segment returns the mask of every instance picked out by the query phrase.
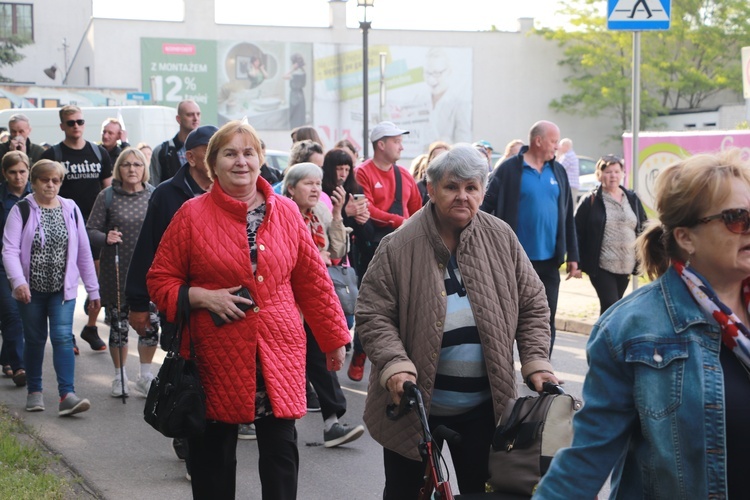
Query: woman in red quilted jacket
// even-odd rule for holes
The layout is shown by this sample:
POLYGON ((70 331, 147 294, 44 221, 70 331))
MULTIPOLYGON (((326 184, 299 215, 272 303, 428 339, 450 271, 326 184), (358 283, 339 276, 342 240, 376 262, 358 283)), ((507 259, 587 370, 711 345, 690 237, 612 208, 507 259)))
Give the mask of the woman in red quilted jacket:
POLYGON ((175 321, 179 288, 188 286, 192 311, 188 333, 183 336, 182 355, 189 356, 188 337, 192 338, 206 400, 208 421, 204 434, 189 440, 193 498, 233 499, 235 494, 237 424, 255 422, 260 456, 259 465, 263 499, 296 499, 298 466, 295 420, 305 415, 305 368, 306 336, 300 316, 301 311, 323 353, 329 370, 341 369, 349 336, 342 310, 319 252, 293 201, 274 194, 270 185, 258 175, 263 160, 259 138, 252 127, 235 120, 223 126, 210 140, 205 159, 214 182, 211 192, 186 202, 175 215, 160 244, 147 279, 150 296, 169 321, 175 321), (235 295, 241 289, 247 290, 252 300, 235 295), (217 326, 211 316, 211 312, 224 324, 217 326))

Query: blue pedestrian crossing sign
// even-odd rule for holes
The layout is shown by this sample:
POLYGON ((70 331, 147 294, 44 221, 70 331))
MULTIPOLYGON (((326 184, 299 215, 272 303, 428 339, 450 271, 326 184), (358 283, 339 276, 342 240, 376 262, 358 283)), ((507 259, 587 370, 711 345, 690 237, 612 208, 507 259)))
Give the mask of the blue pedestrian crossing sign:
POLYGON ((607 26, 609 30, 630 31, 641 31, 668 30, 670 26, 671 10, 671 0, 608 0, 608 11, 607 26))

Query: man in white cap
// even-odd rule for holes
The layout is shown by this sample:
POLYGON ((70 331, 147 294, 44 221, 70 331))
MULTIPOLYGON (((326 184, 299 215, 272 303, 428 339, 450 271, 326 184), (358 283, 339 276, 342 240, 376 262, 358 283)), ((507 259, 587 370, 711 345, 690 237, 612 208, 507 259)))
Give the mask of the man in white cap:
MULTIPOLYGON (((367 160, 355 170, 355 176, 369 203, 368 207, 373 228, 372 236, 364 241, 356 240, 356 270, 360 279, 364 274, 382 238, 402 225, 404 221, 422 207, 422 198, 415 181, 407 169, 396 164, 403 150, 402 136, 410 131, 399 129, 394 123, 385 121, 376 125, 370 133, 370 138, 373 148, 373 158, 367 160)), ((363 377, 365 356, 355 335, 354 351, 348 373, 349 378, 358 382, 363 377)))

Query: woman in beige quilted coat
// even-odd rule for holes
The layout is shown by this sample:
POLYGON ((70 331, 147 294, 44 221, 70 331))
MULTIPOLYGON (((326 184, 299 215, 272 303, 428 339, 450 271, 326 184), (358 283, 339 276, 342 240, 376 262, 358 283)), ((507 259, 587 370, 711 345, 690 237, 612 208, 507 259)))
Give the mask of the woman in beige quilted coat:
POLYGON ((422 392, 431 428, 443 424, 462 435, 461 446, 451 452, 461 494, 484 492, 489 444, 497 422, 508 399, 516 396, 516 379, 513 360, 513 342, 517 342, 523 379, 540 391, 544 381, 558 383, 547 355, 550 343, 549 312, 542 285, 516 237, 507 224, 478 210, 484 195, 487 170, 486 158, 469 146, 458 146, 435 159, 426 171, 430 201, 400 229, 383 239, 363 280, 356 312, 356 322, 367 357, 373 362, 364 417, 370 435, 384 447, 385 499, 415 499, 423 482, 424 466, 417 450, 422 429, 414 412, 395 422, 385 416, 386 404, 400 401, 405 380, 415 382, 422 392))

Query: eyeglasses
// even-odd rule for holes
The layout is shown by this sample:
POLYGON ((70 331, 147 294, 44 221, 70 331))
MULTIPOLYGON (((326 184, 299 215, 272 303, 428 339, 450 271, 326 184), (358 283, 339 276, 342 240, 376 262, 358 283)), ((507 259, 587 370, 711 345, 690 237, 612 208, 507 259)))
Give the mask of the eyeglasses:
POLYGON ((50 182, 52 182, 52 184, 57 185, 61 184, 62 180, 63 179, 57 178, 53 178, 39 177, 38 180, 41 184, 46 184, 50 182))
POLYGON ((750 230, 750 213, 749 209, 739 208, 727 209, 718 214, 698 219, 697 223, 707 223, 713 220, 721 219, 728 230, 733 233, 738 234, 747 234, 750 230))
POLYGON ((83 119, 79 119, 75 120, 68 120, 64 123, 69 127, 72 127, 76 125, 81 126, 85 125, 85 120, 83 119))
POLYGON ((131 163, 129 162, 125 162, 120 164, 120 167, 124 169, 128 169, 132 167, 136 169, 143 168, 144 164, 139 162, 135 162, 131 163))

